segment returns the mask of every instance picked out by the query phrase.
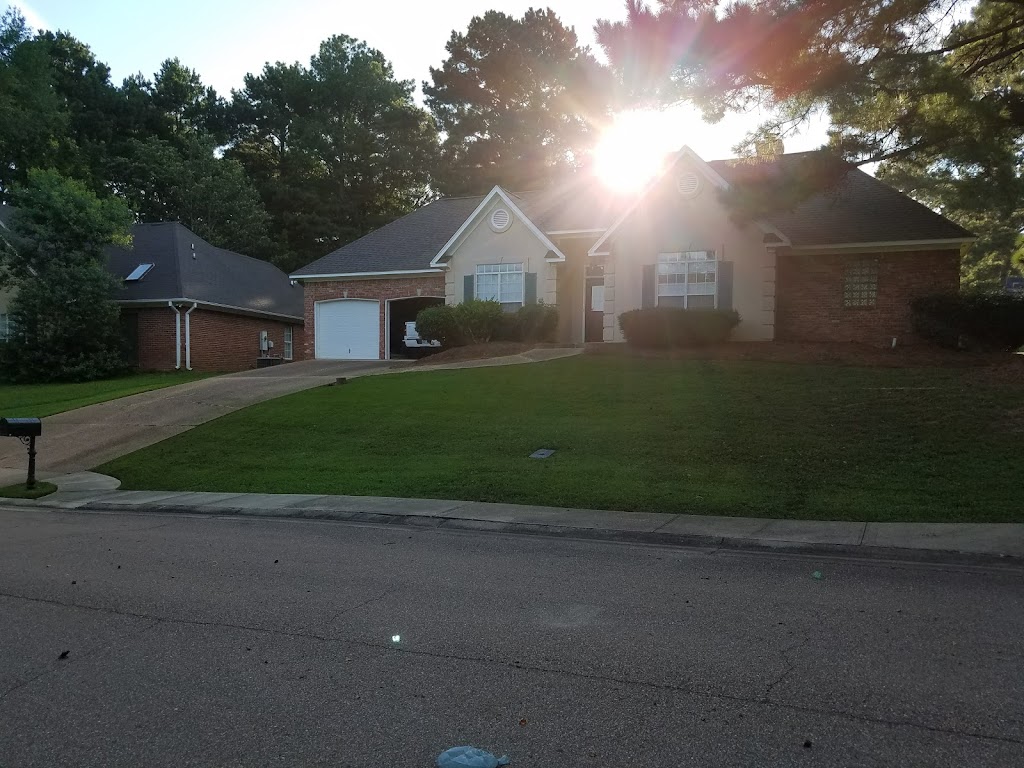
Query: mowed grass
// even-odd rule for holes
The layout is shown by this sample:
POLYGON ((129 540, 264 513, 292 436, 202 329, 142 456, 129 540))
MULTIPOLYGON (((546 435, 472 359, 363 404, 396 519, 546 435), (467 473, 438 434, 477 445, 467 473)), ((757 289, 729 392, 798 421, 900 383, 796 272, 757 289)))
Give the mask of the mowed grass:
POLYGON ((0 498, 21 499, 37 499, 57 491, 57 486, 50 483, 36 481, 33 489, 29 490, 24 483, 4 487, 0 488, 0 498))
POLYGON ((1020 392, 981 383, 970 371, 935 369, 873 369, 720 361, 671 361, 579 357, 534 365, 376 376, 289 396, 242 410, 98 468, 122 479, 122 488, 197 491, 318 493, 442 498, 589 508, 804 519, 942 521, 1022 521, 1020 436, 1006 416, 1020 405, 1020 392), (557 450, 549 460, 528 458, 539 447, 557 450))
POLYGON ((181 371, 177 372, 140 374, 98 381, 70 384, 0 385, 0 417, 43 417, 70 410, 135 394, 193 381, 210 376, 202 373, 181 371))

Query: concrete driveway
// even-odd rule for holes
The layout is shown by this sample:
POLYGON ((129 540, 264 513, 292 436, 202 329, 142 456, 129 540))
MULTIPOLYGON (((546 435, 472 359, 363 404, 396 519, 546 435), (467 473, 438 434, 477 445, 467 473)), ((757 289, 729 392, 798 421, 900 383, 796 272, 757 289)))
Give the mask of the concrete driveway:
MULTIPOLYGON (((226 375, 131 396, 62 413, 43 419, 43 438, 37 442, 37 471, 43 476, 81 471, 155 443, 225 414, 256 403, 330 383, 340 376, 353 377, 409 366, 409 361, 325 361, 315 360, 226 375)), ((0 487, 24 479, 27 458, 25 448, 15 439, 1 438, 0 443, 0 487)))

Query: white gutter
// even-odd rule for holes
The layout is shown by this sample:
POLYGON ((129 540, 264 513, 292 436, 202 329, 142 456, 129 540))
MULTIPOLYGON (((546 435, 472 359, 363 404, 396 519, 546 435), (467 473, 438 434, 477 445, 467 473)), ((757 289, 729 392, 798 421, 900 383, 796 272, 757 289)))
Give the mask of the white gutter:
POLYGON ((181 366, 181 316, 180 311, 173 302, 169 301, 168 306, 176 313, 175 330, 176 347, 175 345, 176 359, 175 370, 180 370, 181 366))
POLYGON ((191 371, 190 336, 190 314, 198 307, 197 303, 193 303, 192 307, 188 309, 184 316, 185 318, 185 338, 186 360, 186 370, 191 371))
POLYGON ((162 306, 166 301, 169 305, 194 303, 198 306, 229 310, 241 314, 275 318, 284 318, 302 323, 304 319, 302 316, 296 316, 264 311, 256 309, 231 305, 208 302, 185 297, 181 297, 168 300, 154 299, 115 300, 119 305, 162 306))
POLYGON ((290 275, 288 279, 299 281, 314 279, 339 279, 385 277, 390 277, 396 275, 408 276, 409 275, 419 275, 440 274, 446 271, 442 268, 428 268, 430 269, 410 270, 403 270, 368 272, 346 273, 334 273, 299 275, 290 275))

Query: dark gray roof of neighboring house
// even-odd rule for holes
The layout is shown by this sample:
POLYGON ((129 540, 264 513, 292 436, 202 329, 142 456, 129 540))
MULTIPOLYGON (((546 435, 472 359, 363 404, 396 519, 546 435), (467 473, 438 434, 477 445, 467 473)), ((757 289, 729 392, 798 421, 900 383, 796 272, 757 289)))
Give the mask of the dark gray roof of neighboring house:
POLYGON ((477 207, 485 196, 442 199, 431 203, 368 234, 293 272, 294 276, 424 270, 430 268, 431 261, 477 207))
MULTIPOLYGON (((793 246, 801 246, 964 239, 974 237, 971 233, 924 205, 851 165, 833 187, 813 195, 789 210, 769 215, 765 219, 789 238, 793 246)), ((732 185, 738 185, 755 174, 761 178, 794 170, 796 165, 812 157, 817 153, 795 153, 780 156, 775 161, 753 163, 735 160, 711 161, 708 165, 732 185)))
POLYGON ((179 222, 137 224, 132 228, 133 240, 132 248, 107 247, 107 268, 112 274, 123 279, 142 263, 155 265, 140 280, 125 283, 125 289, 117 294, 118 301, 144 301, 149 302, 185 299, 244 310, 299 318, 303 317, 303 289, 292 285, 287 275, 271 263, 215 247, 196 235, 179 222))
POLYGON ((0 206, 0 224, 9 228, 15 209, 11 206, 4 204, 0 206))

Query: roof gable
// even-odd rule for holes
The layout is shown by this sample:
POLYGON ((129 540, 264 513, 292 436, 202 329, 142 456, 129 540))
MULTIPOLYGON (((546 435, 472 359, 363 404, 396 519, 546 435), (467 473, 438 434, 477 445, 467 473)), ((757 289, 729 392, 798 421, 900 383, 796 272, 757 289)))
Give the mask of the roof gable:
POLYGON ((565 256, 543 231, 526 215, 509 194, 496 185, 480 202, 474 210, 438 252, 430 262, 431 267, 442 267, 461 243, 464 237, 477 225, 481 222, 484 213, 488 211, 493 203, 499 200, 510 209, 512 216, 522 221, 531 232, 547 249, 550 254, 549 261, 565 261, 565 256))
POLYGON ((690 148, 684 145, 676 154, 672 161, 666 164, 625 209, 618 218, 603 234, 588 251, 592 255, 599 255, 605 253, 607 249, 606 243, 612 236, 648 198, 652 191, 659 187, 669 173, 685 160, 691 164, 693 168, 716 188, 725 190, 729 186, 727 181, 712 168, 690 148))

